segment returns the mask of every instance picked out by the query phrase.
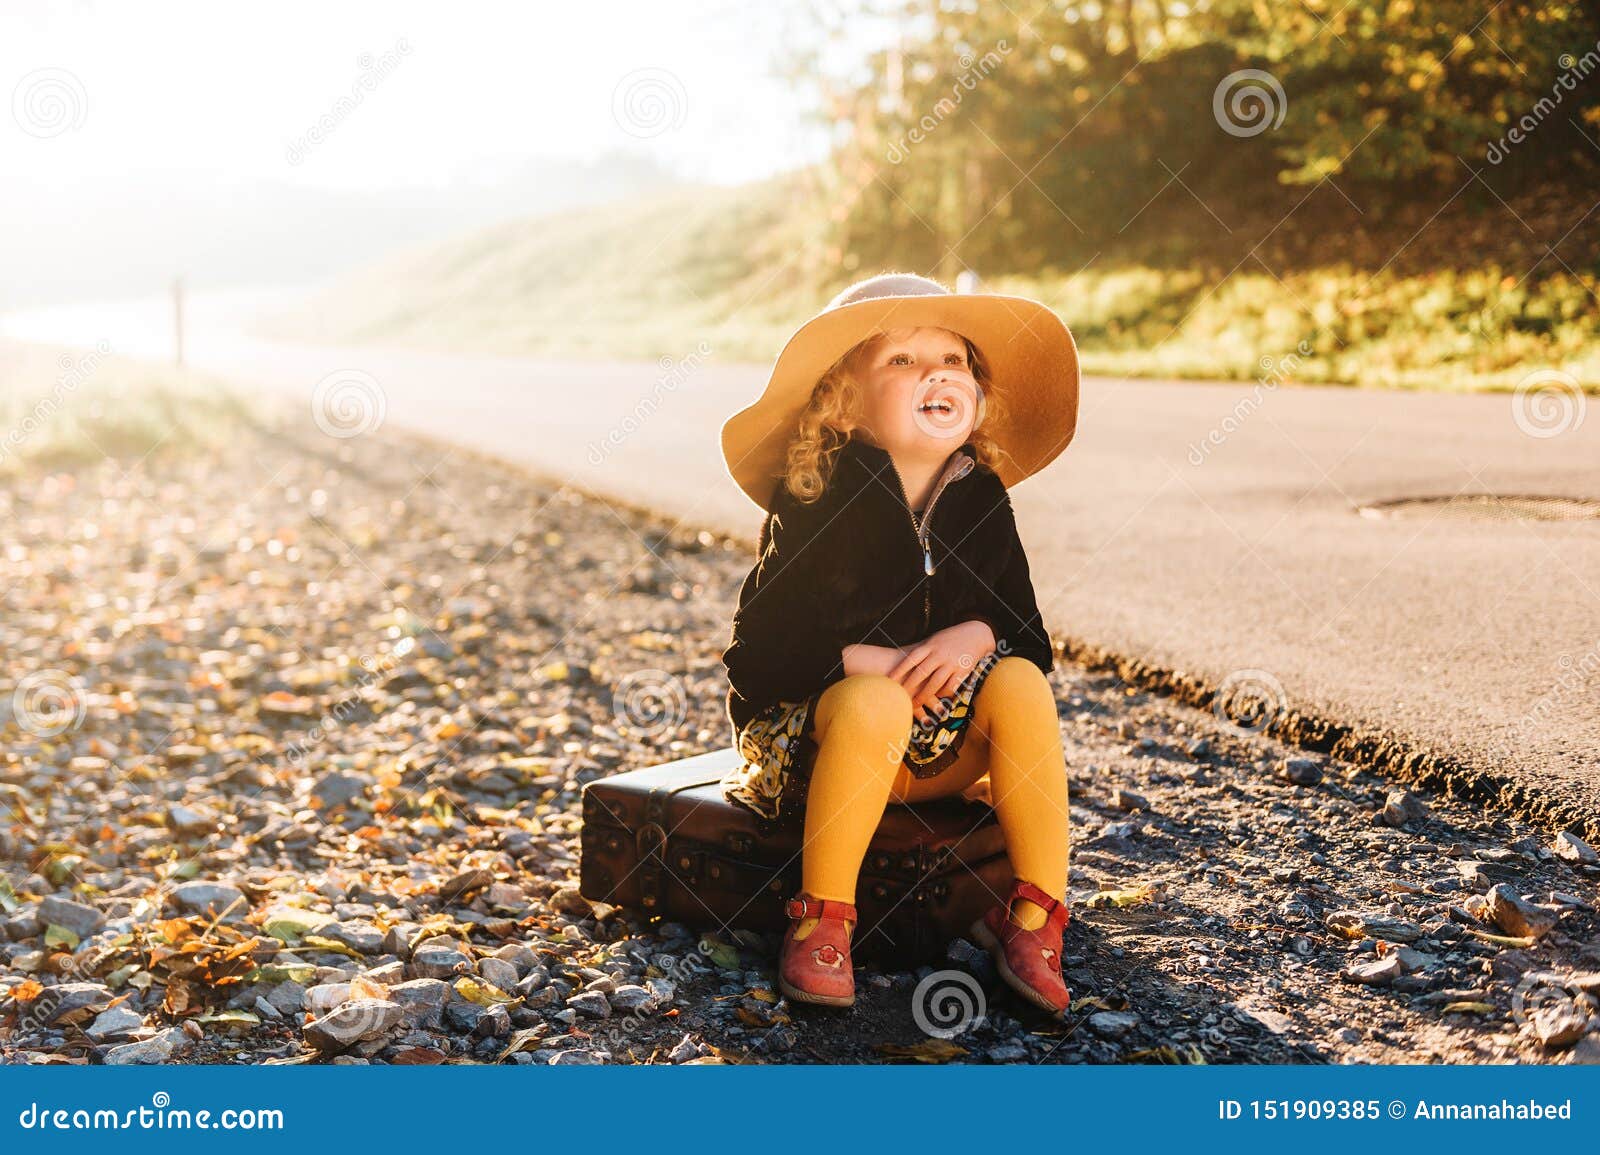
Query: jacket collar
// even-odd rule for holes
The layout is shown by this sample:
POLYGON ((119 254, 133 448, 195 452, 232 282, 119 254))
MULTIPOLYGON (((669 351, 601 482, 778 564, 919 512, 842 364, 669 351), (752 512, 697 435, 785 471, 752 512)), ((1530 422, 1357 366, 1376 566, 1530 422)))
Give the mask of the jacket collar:
MULTIPOLYGON (((888 450, 852 435, 839 450, 840 461, 853 461, 870 475, 881 480, 886 473, 896 473, 896 480, 892 484, 892 488, 900 488, 896 468, 888 450)), ((951 453, 935 487, 936 494, 949 481, 969 471, 977 461, 977 451, 974 443, 969 439, 951 453)))

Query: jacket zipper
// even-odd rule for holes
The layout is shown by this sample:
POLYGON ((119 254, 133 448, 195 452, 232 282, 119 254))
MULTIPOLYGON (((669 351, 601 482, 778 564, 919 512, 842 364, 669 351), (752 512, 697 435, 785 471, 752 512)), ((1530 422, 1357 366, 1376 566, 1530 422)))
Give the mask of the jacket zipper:
POLYGON ((931 582, 927 581, 935 572, 928 535, 928 529, 935 504, 948 484, 966 475, 976 464, 972 457, 962 454, 963 460, 953 472, 947 472, 940 480, 923 512, 920 523, 909 507, 909 499, 897 466, 890 460, 900 491, 903 506, 906 510, 923 556, 923 600, 922 631, 926 632, 931 618, 931 582))

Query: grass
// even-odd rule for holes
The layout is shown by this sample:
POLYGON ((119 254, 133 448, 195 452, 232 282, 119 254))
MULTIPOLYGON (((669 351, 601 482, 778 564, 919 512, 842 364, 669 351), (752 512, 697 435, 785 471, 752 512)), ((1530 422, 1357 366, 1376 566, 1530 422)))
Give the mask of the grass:
POLYGON ((102 349, 66 350, 12 343, 0 343, 0 478, 12 478, 41 471, 78 468, 110 458, 125 467, 145 458, 225 446, 244 418, 260 419, 263 409, 210 377, 121 360, 102 349))
MULTIPOLYGON (((466 352, 558 358, 676 359, 697 351, 727 361, 772 362, 793 329, 845 284, 874 270, 841 272, 816 206, 828 198, 802 194, 799 182, 776 179, 745 187, 678 190, 649 200, 575 210, 515 222, 399 257, 357 276, 264 328, 268 336, 337 344, 372 343, 466 352)), ((1193 243, 1143 241, 1143 253, 1106 251, 1083 270, 988 276, 983 288, 1042 299, 1068 320, 1088 372, 1114 375, 1290 381, 1427 390, 1510 389, 1534 370, 1564 371, 1588 388, 1600 389, 1600 280, 1580 265, 1533 277, 1517 253, 1451 268, 1449 229, 1481 227, 1465 220, 1441 223, 1436 267, 1385 265, 1374 272, 1328 255, 1350 251, 1336 229, 1315 238, 1329 253, 1270 274, 1256 261, 1237 261, 1193 243), (1161 250, 1159 265, 1143 255, 1161 250)), ((1180 238, 1184 228, 1174 222, 1162 228, 1180 238)))
POLYGON ((702 354, 731 360, 771 356, 771 341, 780 341, 796 315, 813 313, 819 305, 804 281, 787 271, 796 253, 804 250, 789 189, 773 182, 741 189, 685 188, 648 201, 573 210, 495 227, 462 239, 408 253, 354 276, 301 308, 269 319, 259 330, 264 336, 340 344, 376 343, 408 347, 552 357, 657 359, 688 356, 704 343, 702 354))

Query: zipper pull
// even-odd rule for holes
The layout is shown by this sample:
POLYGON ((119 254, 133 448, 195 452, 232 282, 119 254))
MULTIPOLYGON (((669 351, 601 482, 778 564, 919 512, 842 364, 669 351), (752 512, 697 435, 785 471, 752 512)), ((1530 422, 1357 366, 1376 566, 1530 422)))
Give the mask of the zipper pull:
POLYGON ((933 575, 935 570, 931 555, 931 550, 929 546, 925 544, 923 548, 924 556, 924 569, 925 575, 933 575))

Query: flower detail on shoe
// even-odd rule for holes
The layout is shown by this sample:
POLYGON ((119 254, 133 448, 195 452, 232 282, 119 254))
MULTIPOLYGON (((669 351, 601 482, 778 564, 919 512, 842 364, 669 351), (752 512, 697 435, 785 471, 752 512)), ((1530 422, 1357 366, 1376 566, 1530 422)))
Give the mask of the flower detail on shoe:
POLYGON ((785 912, 790 921, 784 936, 778 972, 779 987, 785 996, 796 1001, 832 1006, 851 1006, 855 1000, 855 984, 850 952, 851 934, 857 918, 856 908, 852 904, 802 893, 786 903, 785 912), (797 940, 794 933, 806 918, 816 919, 816 924, 803 940, 797 940))
POLYGON ((847 960, 846 956, 830 943, 825 945, 811 952, 812 959, 819 964, 836 970, 843 966, 847 960))

